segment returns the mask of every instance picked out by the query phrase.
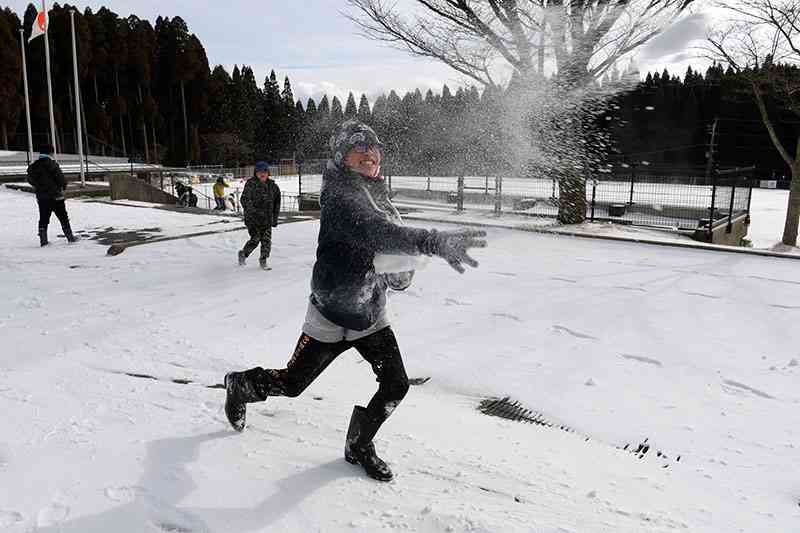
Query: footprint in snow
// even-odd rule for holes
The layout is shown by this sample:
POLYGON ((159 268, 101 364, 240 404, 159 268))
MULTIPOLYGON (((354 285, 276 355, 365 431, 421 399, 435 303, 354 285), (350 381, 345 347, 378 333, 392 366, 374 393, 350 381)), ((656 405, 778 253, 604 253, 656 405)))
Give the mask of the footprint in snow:
POLYGON ((633 360, 643 363, 650 364, 655 366, 662 367, 663 365, 659 360, 641 356, 626 354, 621 354, 622 357, 626 359, 633 360))
POLYGON ((492 313, 493 318, 494 317, 512 320, 518 322, 522 322, 522 320, 518 317, 514 315, 505 313, 492 313))
POLYGON ((721 297, 719 296, 702 293, 696 292, 687 291, 683 291, 686 295, 701 297, 711 299, 721 299, 721 297))
POLYGON ((37 527, 50 527, 62 522, 69 516, 70 508, 64 505, 57 503, 52 503, 52 504, 40 510, 37 515, 37 527))
POLYGON ((787 305, 779 304, 769 304, 769 306, 774 308, 788 310, 795 310, 800 309, 800 306, 787 305))
POLYGON ((155 524, 160 530, 166 533, 192 533, 194 530, 190 527, 170 522, 160 522, 155 524))
POLYGON ((12 511, 0 510, 0 527, 9 527, 13 525, 23 521, 24 517, 20 512, 12 511))
POLYGON ((489 273, 493 274, 507 277, 515 277, 519 276, 515 273, 503 272, 494 271, 489 273))
POLYGON ((450 298, 446 298, 444 302, 446 306, 469 306, 472 304, 464 302, 463 302, 450 298))
POLYGON ((723 389, 730 393, 749 392, 759 397, 766 399, 776 399, 772 395, 747 385, 743 383, 731 380, 723 380, 723 389))
POLYGON ((566 333, 572 336, 580 339, 593 340, 599 340, 598 338, 590 335, 575 331, 563 326, 558 325, 554 325, 552 329, 557 332, 562 333, 566 333))
POLYGON ((750 275, 749 278, 758 280, 775 282, 778 283, 782 283, 796 285, 800 285, 800 281, 787 280, 765 277, 754 275, 750 275))
POLYGON ((134 500, 136 496, 136 489, 133 487, 122 486, 124 487, 107 487, 104 492, 106 497, 110 500, 117 502, 129 502, 134 500))
POLYGON ((577 280, 572 279, 568 278, 556 277, 550 277, 549 280, 560 281, 570 283, 577 283, 577 280))
POLYGON ((618 289, 631 291, 646 292, 647 292, 647 290, 641 287, 625 286, 615 286, 612 288, 618 289))

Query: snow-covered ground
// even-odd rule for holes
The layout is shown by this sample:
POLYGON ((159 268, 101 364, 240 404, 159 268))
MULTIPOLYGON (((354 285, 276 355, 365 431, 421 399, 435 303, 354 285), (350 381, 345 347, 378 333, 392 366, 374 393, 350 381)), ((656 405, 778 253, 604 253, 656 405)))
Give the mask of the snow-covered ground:
MULTIPOLYGON (((113 258, 91 239, 70 247, 50 233, 56 244, 41 250, 35 240, 35 205, 32 196, 0 188, 0 267, 2 352, 0 374, 0 530, 88 533, 298 531, 646 532, 795 532, 800 522, 800 329, 800 270, 796 261, 490 229, 490 249, 476 253, 482 267, 459 276, 440 260, 431 260, 408 292, 392 296, 393 319, 410 376, 433 378, 412 390, 375 441, 395 471, 396 481, 381 485, 341 459, 344 434, 353 403, 366 403, 376 386, 370 369, 356 353, 345 353, 298 399, 275 398, 249 408, 249 429, 238 435, 227 427, 222 410, 223 392, 200 385, 220 383, 224 372, 256 365, 282 367, 294 346, 304 314, 319 223, 288 223, 275 230, 274 271, 235 267, 235 254, 246 234, 237 232, 141 246, 113 258), (507 395, 574 429, 572 433, 488 417, 474 410, 481 398, 507 395), (653 448, 642 460, 619 447, 647 439, 653 448), (124 372, 196 381, 186 385, 127 376, 124 372)), ((69 200, 68 207, 76 228, 159 229, 164 234, 184 233, 219 218, 69 200)))

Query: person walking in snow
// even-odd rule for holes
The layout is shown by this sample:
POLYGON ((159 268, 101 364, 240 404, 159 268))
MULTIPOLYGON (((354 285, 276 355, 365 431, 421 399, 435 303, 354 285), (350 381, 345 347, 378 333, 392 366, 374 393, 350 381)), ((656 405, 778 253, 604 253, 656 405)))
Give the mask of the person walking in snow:
POLYGON ((65 204, 65 198, 64 193, 67 187, 67 183, 58 163, 53 158, 56 149, 51 145, 47 144, 41 147, 39 158, 27 168, 28 182, 34 188, 39 209, 38 233, 40 241, 40 246, 46 246, 48 242, 47 232, 51 216, 54 212, 61 224, 64 235, 69 243, 74 243, 79 239, 73 234, 65 204))
POLYGON ((271 179, 268 165, 262 161, 257 161, 255 167, 255 175, 247 181, 244 187, 240 201, 244 211, 244 219, 250 238, 238 253, 238 259, 239 265, 244 266, 247 258, 257 246, 261 245, 259 261, 261 268, 266 270, 270 269, 268 261, 271 252, 272 238, 272 229, 277 227, 281 201, 281 193, 277 184, 271 179))
POLYGON ((376 454, 373 438, 407 393, 409 385, 398 344, 387 316, 386 289, 405 290, 414 277, 413 256, 434 255, 444 258, 456 271, 463 273, 466 265, 477 267, 478 263, 468 255, 469 248, 486 247, 485 232, 477 230, 438 231, 406 227, 389 198, 387 186, 380 173, 383 146, 370 126, 351 119, 339 126, 330 141, 332 156, 324 172, 320 203, 321 215, 316 262, 313 269, 311 293, 301 336, 285 369, 266 369, 257 367, 241 372, 231 372, 225 376, 226 395, 225 412, 232 427, 239 432, 246 427, 246 403, 264 401, 270 396, 296 397, 304 391, 336 357, 353 347, 370 363, 379 383, 378 390, 366 406, 354 406, 345 442, 344 455, 348 462, 361 465, 370 477, 384 482, 393 479, 392 469, 376 454), (378 272, 375 263, 396 265, 392 272, 378 272))
POLYGON ((226 208, 225 188, 231 187, 225 182, 224 177, 221 176, 217 178, 215 183, 213 187, 213 192, 216 205, 214 209, 217 210, 225 210, 226 208))

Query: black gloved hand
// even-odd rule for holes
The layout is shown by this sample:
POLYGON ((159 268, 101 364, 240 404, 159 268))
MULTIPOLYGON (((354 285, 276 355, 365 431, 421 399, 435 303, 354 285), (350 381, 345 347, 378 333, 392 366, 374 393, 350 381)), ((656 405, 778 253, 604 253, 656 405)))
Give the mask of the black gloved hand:
POLYGON ((443 231, 431 230, 429 253, 444 258, 452 268, 458 272, 463 274, 466 270, 461 263, 465 263, 474 268, 478 266, 478 262, 469 256, 467 252, 470 248, 483 248, 487 246, 486 241, 482 238, 486 236, 486 232, 482 230, 464 229, 449 231, 443 231))

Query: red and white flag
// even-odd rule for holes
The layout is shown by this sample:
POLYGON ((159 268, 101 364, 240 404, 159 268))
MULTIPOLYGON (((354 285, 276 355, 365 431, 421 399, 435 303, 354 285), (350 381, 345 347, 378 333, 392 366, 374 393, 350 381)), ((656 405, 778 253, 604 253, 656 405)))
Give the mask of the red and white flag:
POLYGON ((41 3, 41 9, 37 13, 37 15, 33 23, 30 37, 29 38, 29 42, 30 42, 37 37, 46 33, 47 27, 47 16, 46 11, 45 4, 44 0, 41 3))

